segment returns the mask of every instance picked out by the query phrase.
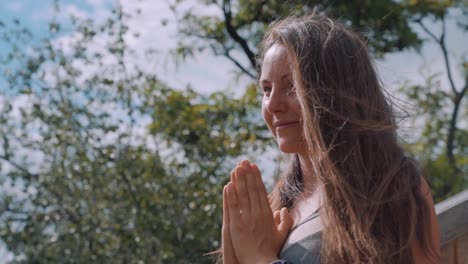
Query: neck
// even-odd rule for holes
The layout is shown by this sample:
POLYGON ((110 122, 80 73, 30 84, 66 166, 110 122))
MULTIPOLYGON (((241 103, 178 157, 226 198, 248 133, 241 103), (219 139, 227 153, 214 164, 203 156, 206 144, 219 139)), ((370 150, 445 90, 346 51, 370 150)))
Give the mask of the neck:
POLYGON ((299 154, 300 167, 301 169, 303 179, 304 189, 304 194, 309 194, 313 193, 316 189, 318 184, 318 180, 315 175, 313 171, 313 166, 308 156, 299 154))

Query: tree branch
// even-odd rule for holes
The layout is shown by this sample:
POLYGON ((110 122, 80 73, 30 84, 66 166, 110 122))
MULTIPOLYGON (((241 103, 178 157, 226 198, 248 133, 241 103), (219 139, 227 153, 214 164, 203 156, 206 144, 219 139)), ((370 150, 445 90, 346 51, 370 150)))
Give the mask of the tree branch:
POLYGON ((19 170, 26 174, 29 177, 37 177, 38 175, 30 172, 25 168, 18 164, 10 160, 7 156, 1 155, 0 154, 0 159, 1 159, 7 162, 14 167, 19 170))
POLYGON ((457 170, 458 170, 453 152, 454 144, 456 129, 457 115, 458 117, 459 108, 466 92, 468 88, 468 76, 466 76, 465 79, 465 85, 461 92, 456 94, 454 100, 454 106, 450 122, 450 125, 447 140, 447 156, 450 164, 457 170))
POLYGON ((447 72, 447 74, 451 88, 455 95, 459 92, 456 90, 452 75, 449 59, 448 53, 446 48, 445 39, 446 28, 445 25, 445 20, 443 16, 442 18, 442 32, 440 37, 437 37, 433 32, 428 29, 421 19, 416 19, 416 23, 420 25, 423 30, 436 42, 438 43, 443 53, 443 55, 447 72))
POLYGON ((224 0, 222 9, 225 19, 225 23, 226 29, 229 34, 233 39, 236 42, 240 45, 247 57, 250 62, 252 67, 255 68, 256 64, 255 55, 249 47, 247 41, 241 37, 238 33, 236 28, 232 25, 232 16, 231 9, 230 0, 224 0))
POLYGON ((126 188, 129 193, 134 204, 136 208, 138 216, 140 215, 141 211, 141 207, 140 202, 135 193, 133 189, 132 191, 132 186, 127 176, 125 171, 124 170, 121 174, 121 177, 123 181, 125 184, 126 188))
POLYGON ((415 22, 420 25, 423 30, 436 42, 439 42, 440 41, 438 37, 425 26, 422 22, 422 18, 418 18, 420 19, 416 19, 415 22))
MULTIPOLYGON (((31 178, 35 177, 39 177, 39 175, 30 172, 25 168, 18 164, 12 161, 8 158, 2 155, 0 155, 0 159, 1 159, 7 162, 13 166, 17 169, 21 171, 31 178)), ((68 215, 70 221, 74 223, 75 224, 79 224, 79 219, 73 212, 66 208, 62 207, 58 208, 62 210, 68 215)), ((58 201, 62 201, 62 196, 58 193, 53 190, 53 188, 50 188, 47 183, 44 182, 43 185, 45 189, 55 197, 58 201)))
MULTIPOLYGON (((63 210, 63 211, 67 216, 68 214, 68 219, 73 223, 77 225, 81 224, 80 223, 80 217, 76 216, 74 212, 62 206, 63 207, 58 207, 59 210, 63 210)), ((61 195, 51 188, 47 183, 43 183, 43 185, 47 191, 53 195, 58 201, 60 204, 60 202, 63 198, 62 195, 61 195)))
POLYGON ((249 76, 253 79, 256 79, 255 74, 253 74, 249 71, 242 65, 241 65, 239 61, 238 61, 233 57, 232 57, 230 53, 231 49, 225 46, 225 44, 222 44, 224 50, 223 55, 233 62, 240 70, 249 76))
POLYGON ((262 13, 263 9, 264 4, 265 6, 266 0, 261 0, 263 1, 260 1, 257 11, 255 15, 252 20, 252 22, 255 21, 257 21, 260 17, 262 13))
POLYGON ((448 132, 446 144, 446 153, 448 160, 449 164, 457 171, 459 170, 457 166, 453 151, 454 151, 454 143, 456 130, 456 126, 459 109, 464 95, 466 93, 468 78, 465 79, 465 85, 463 89, 459 92, 457 90, 454 83, 451 70, 450 63, 450 59, 447 51, 445 39, 446 29, 445 18, 443 15, 441 19, 442 25, 442 32, 439 38, 431 31, 430 31, 422 21, 422 18, 417 19, 416 22, 435 42, 437 42, 442 51, 450 87, 454 95, 452 98, 454 105, 450 121, 449 131, 448 132))
POLYGON ((9 212, 15 214, 19 215, 17 214, 29 215, 29 212, 18 210, 14 208, 10 208, 9 204, 7 204, 3 206, 0 209, 0 215, 2 215, 6 212, 9 212))

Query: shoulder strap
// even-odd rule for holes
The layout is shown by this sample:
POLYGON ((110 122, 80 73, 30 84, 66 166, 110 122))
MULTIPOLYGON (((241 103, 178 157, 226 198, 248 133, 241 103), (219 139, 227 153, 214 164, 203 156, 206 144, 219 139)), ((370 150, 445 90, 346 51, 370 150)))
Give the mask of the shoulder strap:
POLYGON ((290 232, 294 231, 296 229, 300 226, 314 219, 318 216, 319 216, 319 212, 320 208, 319 208, 315 211, 301 222, 295 226, 291 228, 290 232))

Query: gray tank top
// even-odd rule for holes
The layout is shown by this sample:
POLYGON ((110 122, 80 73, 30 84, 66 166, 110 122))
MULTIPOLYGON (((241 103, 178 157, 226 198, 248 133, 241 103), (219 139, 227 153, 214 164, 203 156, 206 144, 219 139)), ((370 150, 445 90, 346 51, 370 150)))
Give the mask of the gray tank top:
MULTIPOLYGON (((321 232, 316 232, 288 246, 283 248, 280 254, 280 259, 286 260, 292 264, 320 264, 321 238, 321 232)), ((296 229, 305 223, 310 221, 316 218, 319 214, 319 212, 314 212, 302 222, 291 229, 290 234, 296 231, 296 229)))

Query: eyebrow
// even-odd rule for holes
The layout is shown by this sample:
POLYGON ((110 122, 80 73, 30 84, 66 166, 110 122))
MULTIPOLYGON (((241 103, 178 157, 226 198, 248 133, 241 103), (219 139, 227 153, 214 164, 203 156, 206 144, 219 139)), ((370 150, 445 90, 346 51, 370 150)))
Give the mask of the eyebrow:
POLYGON ((287 79, 290 75, 289 71, 288 73, 282 74, 280 77, 281 80, 283 80, 287 79))
MULTIPOLYGON (((290 77, 290 73, 285 73, 280 76, 280 80, 285 80, 289 78, 290 77)), ((270 81, 266 79, 261 79, 260 78, 259 83, 270 83, 270 81)))

